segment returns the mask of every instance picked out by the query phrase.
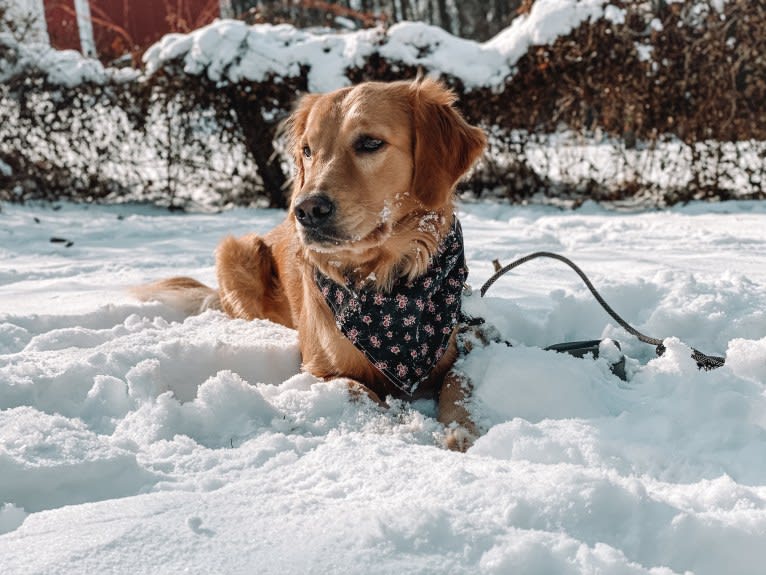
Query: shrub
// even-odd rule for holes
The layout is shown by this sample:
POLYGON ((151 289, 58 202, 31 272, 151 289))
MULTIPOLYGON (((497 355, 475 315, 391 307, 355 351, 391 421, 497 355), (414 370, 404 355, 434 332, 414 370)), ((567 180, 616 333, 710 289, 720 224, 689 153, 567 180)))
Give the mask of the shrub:
MULTIPOLYGON (((442 71, 441 76, 460 96, 459 106, 470 121, 484 126, 490 135, 490 151, 460 189, 467 196, 578 204, 586 200, 666 205, 695 199, 764 198, 766 131, 766 8, 760 3, 731 0, 723 4, 705 1, 678 3, 613 2, 609 17, 586 21, 548 45, 532 46, 515 63, 511 74, 497 85, 476 85, 442 71)), ((0 35, 0 200, 73 199, 84 201, 150 201, 178 208, 197 203, 216 206, 233 204, 284 207, 292 168, 278 129, 298 95, 312 88, 312 71, 306 62, 280 75, 273 71, 251 80, 230 72, 243 56, 235 51, 230 60, 189 67, 182 49, 157 62, 145 73, 101 68, 82 60, 78 82, 52 78, 49 53, 30 57, 30 49, 0 35)), ((418 54, 408 60, 384 55, 391 38, 384 29, 369 33, 343 73, 350 82, 412 78, 419 72, 440 73, 432 53, 455 39, 435 32, 431 43, 411 45, 418 54)), ((337 47, 321 34, 313 45, 333 57, 360 40, 337 47)))

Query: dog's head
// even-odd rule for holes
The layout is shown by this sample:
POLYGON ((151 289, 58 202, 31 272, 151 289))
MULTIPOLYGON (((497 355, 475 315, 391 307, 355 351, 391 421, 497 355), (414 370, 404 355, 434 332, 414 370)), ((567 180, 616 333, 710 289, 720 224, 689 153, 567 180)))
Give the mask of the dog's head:
POLYGON ((308 95, 301 100, 290 122, 297 171, 290 208, 301 241, 310 260, 328 275, 338 277, 353 271, 375 279, 384 288, 401 275, 416 277, 424 272, 442 237, 451 225, 453 191, 456 184, 483 150, 486 140, 482 131, 469 125, 453 107, 454 94, 436 81, 426 80, 412 82, 368 83, 322 95, 308 95))

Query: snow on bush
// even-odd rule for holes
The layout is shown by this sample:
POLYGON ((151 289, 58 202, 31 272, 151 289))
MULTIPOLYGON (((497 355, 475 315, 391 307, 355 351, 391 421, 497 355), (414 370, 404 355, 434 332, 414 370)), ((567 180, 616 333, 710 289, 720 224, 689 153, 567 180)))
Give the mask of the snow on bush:
MULTIPOLYGON (((438 27, 418 22, 403 22, 386 29, 364 30, 340 34, 308 32, 286 25, 272 26, 268 24, 249 26, 237 21, 218 21, 187 35, 168 35, 144 54, 147 73, 152 74, 166 64, 182 58, 185 73, 197 75, 204 72, 211 81, 261 82, 273 77, 294 77, 300 75, 302 66, 308 68, 308 87, 310 91, 326 92, 348 85, 347 69, 362 67, 369 56, 375 52, 392 62, 411 67, 422 66, 432 74, 460 78, 466 88, 498 88, 504 85, 518 60, 532 46, 552 43, 557 37, 565 35, 585 21, 603 18, 606 0, 539 0, 532 5, 531 12, 515 19, 511 26, 487 42, 481 43, 456 37, 438 27)), ((611 6, 610 15, 616 12, 611 6)))
MULTIPOLYGON (((380 28, 341 33, 300 30, 286 24, 274 26, 268 24, 248 26, 243 21, 219 20, 189 34, 169 34, 146 51, 143 58, 147 74, 151 75, 168 63, 183 58, 185 72, 194 75, 205 73, 210 80, 263 82, 273 77, 294 77, 301 74, 301 66, 309 68, 309 90, 321 92, 328 91, 350 84, 346 73, 349 68, 362 67, 367 57, 377 51, 390 60, 409 66, 423 66, 434 74, 444 74, 461 78, 467 87, 501 87, 512 73, 514 64, 531 46, 549 44, 559 36, 566 35, 584 21, 603 17, 606 0, 539 0, 533 4, 531 12, 515 19, 511 26, 486 43, 480 43, 455 37, 438 27, 416 22, 399 23, 386 30, 380 28)), ((106 69, 96 60, 87 58, 72 50, 56 51, 41 43, 16 43, 10 34, 5 34, 1 41, 18 52, 13 67, 7 61, 0 69, 0 81, 23 68, 42 70, 50 83, 71 87, 84 83, 103 83, 113 76, 123 80, 136 79, 137 71, 106 69)), ((607 6, 610 19, 621 12, 612 6, 607 6)))

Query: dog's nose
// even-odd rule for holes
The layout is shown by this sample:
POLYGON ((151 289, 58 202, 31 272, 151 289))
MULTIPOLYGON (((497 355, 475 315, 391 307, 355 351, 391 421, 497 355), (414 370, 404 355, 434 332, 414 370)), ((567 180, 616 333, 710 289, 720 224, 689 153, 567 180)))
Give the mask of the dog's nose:
POLYGON ((326 223, 335 211, 335 204, 323 195, 312 195, 306 197, 297 203, 294 208, 294 214, 299 223, 305 227, 312 228, 318 227, 326 223))

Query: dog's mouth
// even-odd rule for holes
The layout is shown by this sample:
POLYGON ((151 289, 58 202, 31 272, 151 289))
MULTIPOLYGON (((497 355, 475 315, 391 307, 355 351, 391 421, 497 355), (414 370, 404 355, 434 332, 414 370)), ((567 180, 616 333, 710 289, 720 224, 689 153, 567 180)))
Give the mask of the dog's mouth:
POLYGON ((382 222, 370 231, 362 234, 356 233, 341 233, 337 229, 307 228, 299 225, 299 233, 302 243, 310 250, 322 253, 334 253, 346 251, 355 252, 367 250, 378 246, 385 242, 391 234, 392 226, 387 222, 382 222))
POLYGON ((326 231, 318 229, 306 228, 299 225, 299 233, 301 241, 306 247, 318 251, 331 251, 338 249, 350 240, 332 231, 326 231))

